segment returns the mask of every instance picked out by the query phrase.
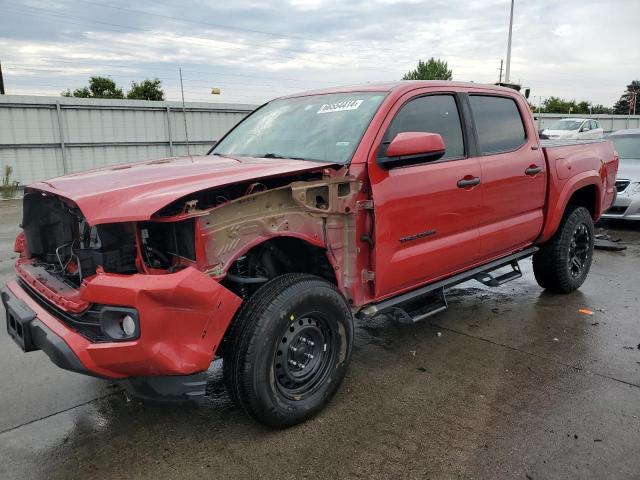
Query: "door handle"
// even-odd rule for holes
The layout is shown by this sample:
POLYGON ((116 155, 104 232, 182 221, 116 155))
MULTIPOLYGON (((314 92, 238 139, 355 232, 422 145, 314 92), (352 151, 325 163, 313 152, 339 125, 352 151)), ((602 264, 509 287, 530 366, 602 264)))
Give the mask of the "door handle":
POLYGON ((478 177, 471 177, 469 176, 462 179, 457 182, 457 186, 460 188, 465 188, 475 186, 479 184, 480 182, 480 178, 478 177))
POLYGON ((532 165, 525 170, 525 174, 531 176, 535 175, 541 172, 543 168, 535 165, 532 165))

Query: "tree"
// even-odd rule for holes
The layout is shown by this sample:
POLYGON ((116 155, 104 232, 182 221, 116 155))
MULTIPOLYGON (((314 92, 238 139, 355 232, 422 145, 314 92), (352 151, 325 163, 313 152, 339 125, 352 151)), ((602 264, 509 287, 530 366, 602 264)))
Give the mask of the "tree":
POLYGON ((542 111, 546 113, 575 113, 575 101, 568 101, 558 97, 552 96, 544 101, 542 105, 542 111))
POLYGON ((594 105, 587 101, 566 100, 561 98, 552 96, 546 99, 542 104, 541 112, 545 113, 578 114, 584 115, 597 114, 611 113, 611 109, 600 104, 594 105))
POLYGON ((78 88, 72 92, 68 89, 62 93, 62 96, 69 97, 92 98, 109 98, 120 99, 124 98, 123 90, 117 86, 113 80, 107 77, 93 76, 90 78, 88 87, 78 88))
POLYGON ((613 108, 614 113, 627 115, 630 113, 640 114, 640 80, 633 80, 626 88, 626 90, 616 103, 613 108), (635 105, 631 104, 633 98, 635 101, 635 105))
POLYGON ((157 101, 163 101, 165 98, 164 92, 161 85, 161 81, 157 78, 153 80, 146 79, 139 83, 133 82, 131 87, 127 94, 128 99, 148 100, 157 101))
POLYGON ((418 61, 417 68, 408 72, 403 76, 402 80, 452 80, 452 71, 448 69, 448 65, 447 62, 431 57, 425 63, 421 60, 418 61))

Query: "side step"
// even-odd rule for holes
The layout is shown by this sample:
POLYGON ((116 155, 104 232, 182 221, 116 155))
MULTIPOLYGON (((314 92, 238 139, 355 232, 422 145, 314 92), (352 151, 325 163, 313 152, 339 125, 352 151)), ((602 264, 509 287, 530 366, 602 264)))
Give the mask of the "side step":
POLYGON ((517 260, 513 260, 510 264, 512 271, 503 274, 499 276, 495 277, 488 271, 477 274, 474 278, 479 282, 487 286, 492 287, 497 287, 506 283, 512 280, 522 277, 522 273, 517 260))
POLYGON ((497 286, 522 276, 517 260, 529 257, 539 250, 534 246, 453 276, 418 288, 412 291, 401 294, 394 297, 364 306, 356 313, 356 317, 361 319, 375 316, 381 313, 400 313, 399 317, 406 321, 409 316, 409 323, 415 323, 415 318, 422 319, 448 308, 444 293, 446 289, 468 280, 475 279, 489 286, 497 286), (437 299, 434 306, 430 304, 410 313, 406 313, 406 304, 421 302, 434 294, 437 299), (506 266, 512 266, 512 271, 494 278, 489 273, 506 266))
POLYGON ((398 323, 407 324, 414 324, 447 309, 448 305, 444 288, 443 288, 433 294, 427 295, 430 299, 426 298, 424 299, 426 303, 415 310, 407 312, 399 307, 395 307, 388 312, 398 323))

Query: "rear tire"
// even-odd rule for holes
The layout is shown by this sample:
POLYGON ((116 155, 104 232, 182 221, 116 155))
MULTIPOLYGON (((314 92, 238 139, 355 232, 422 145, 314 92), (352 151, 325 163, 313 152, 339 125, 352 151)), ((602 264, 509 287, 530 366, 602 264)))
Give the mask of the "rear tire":
POLYGON ((584 282, 589 272, 593 256, 594 238, 594 229, 593 220, 589 211, 584 207, 569 205, 555 235, 536 252, 533 257, 533 269, 537 284, 553 293, 570 293, 579 288, 584 282))
POLYGON ((278 277, 265 284, 243 305, 235 320, 236 324, 229 337, 223 364, 225 382, 237 404, 258 421, 273 428, 283 428, 303 422, 318 413, 334 395, 344 377, 350 360, 353 340, 353 321, 351 311, 346 301, 333 284, 312 275, 294 273, 278 277))

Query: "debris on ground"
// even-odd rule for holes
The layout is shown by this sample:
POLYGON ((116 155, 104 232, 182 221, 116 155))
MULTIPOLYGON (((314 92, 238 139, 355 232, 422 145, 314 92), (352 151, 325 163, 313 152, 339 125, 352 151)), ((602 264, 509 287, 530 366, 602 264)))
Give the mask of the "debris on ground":
POLYGON ((609 251, 621 251, 627 249, 627 246, 619 243, 622 240, 619 238, 612 239, 610 235, 605 233, 595 234, 594 243, 594 248, 597 249, 609 251))
POLYGON ((592 315, 595 313, 592 310, 588 309, 579 309, 578 312, 585 315, 592 315))
POLYGON ((437 336, 440 337, 442 336, 442 333, 441 332, 437 332, 437 336))

